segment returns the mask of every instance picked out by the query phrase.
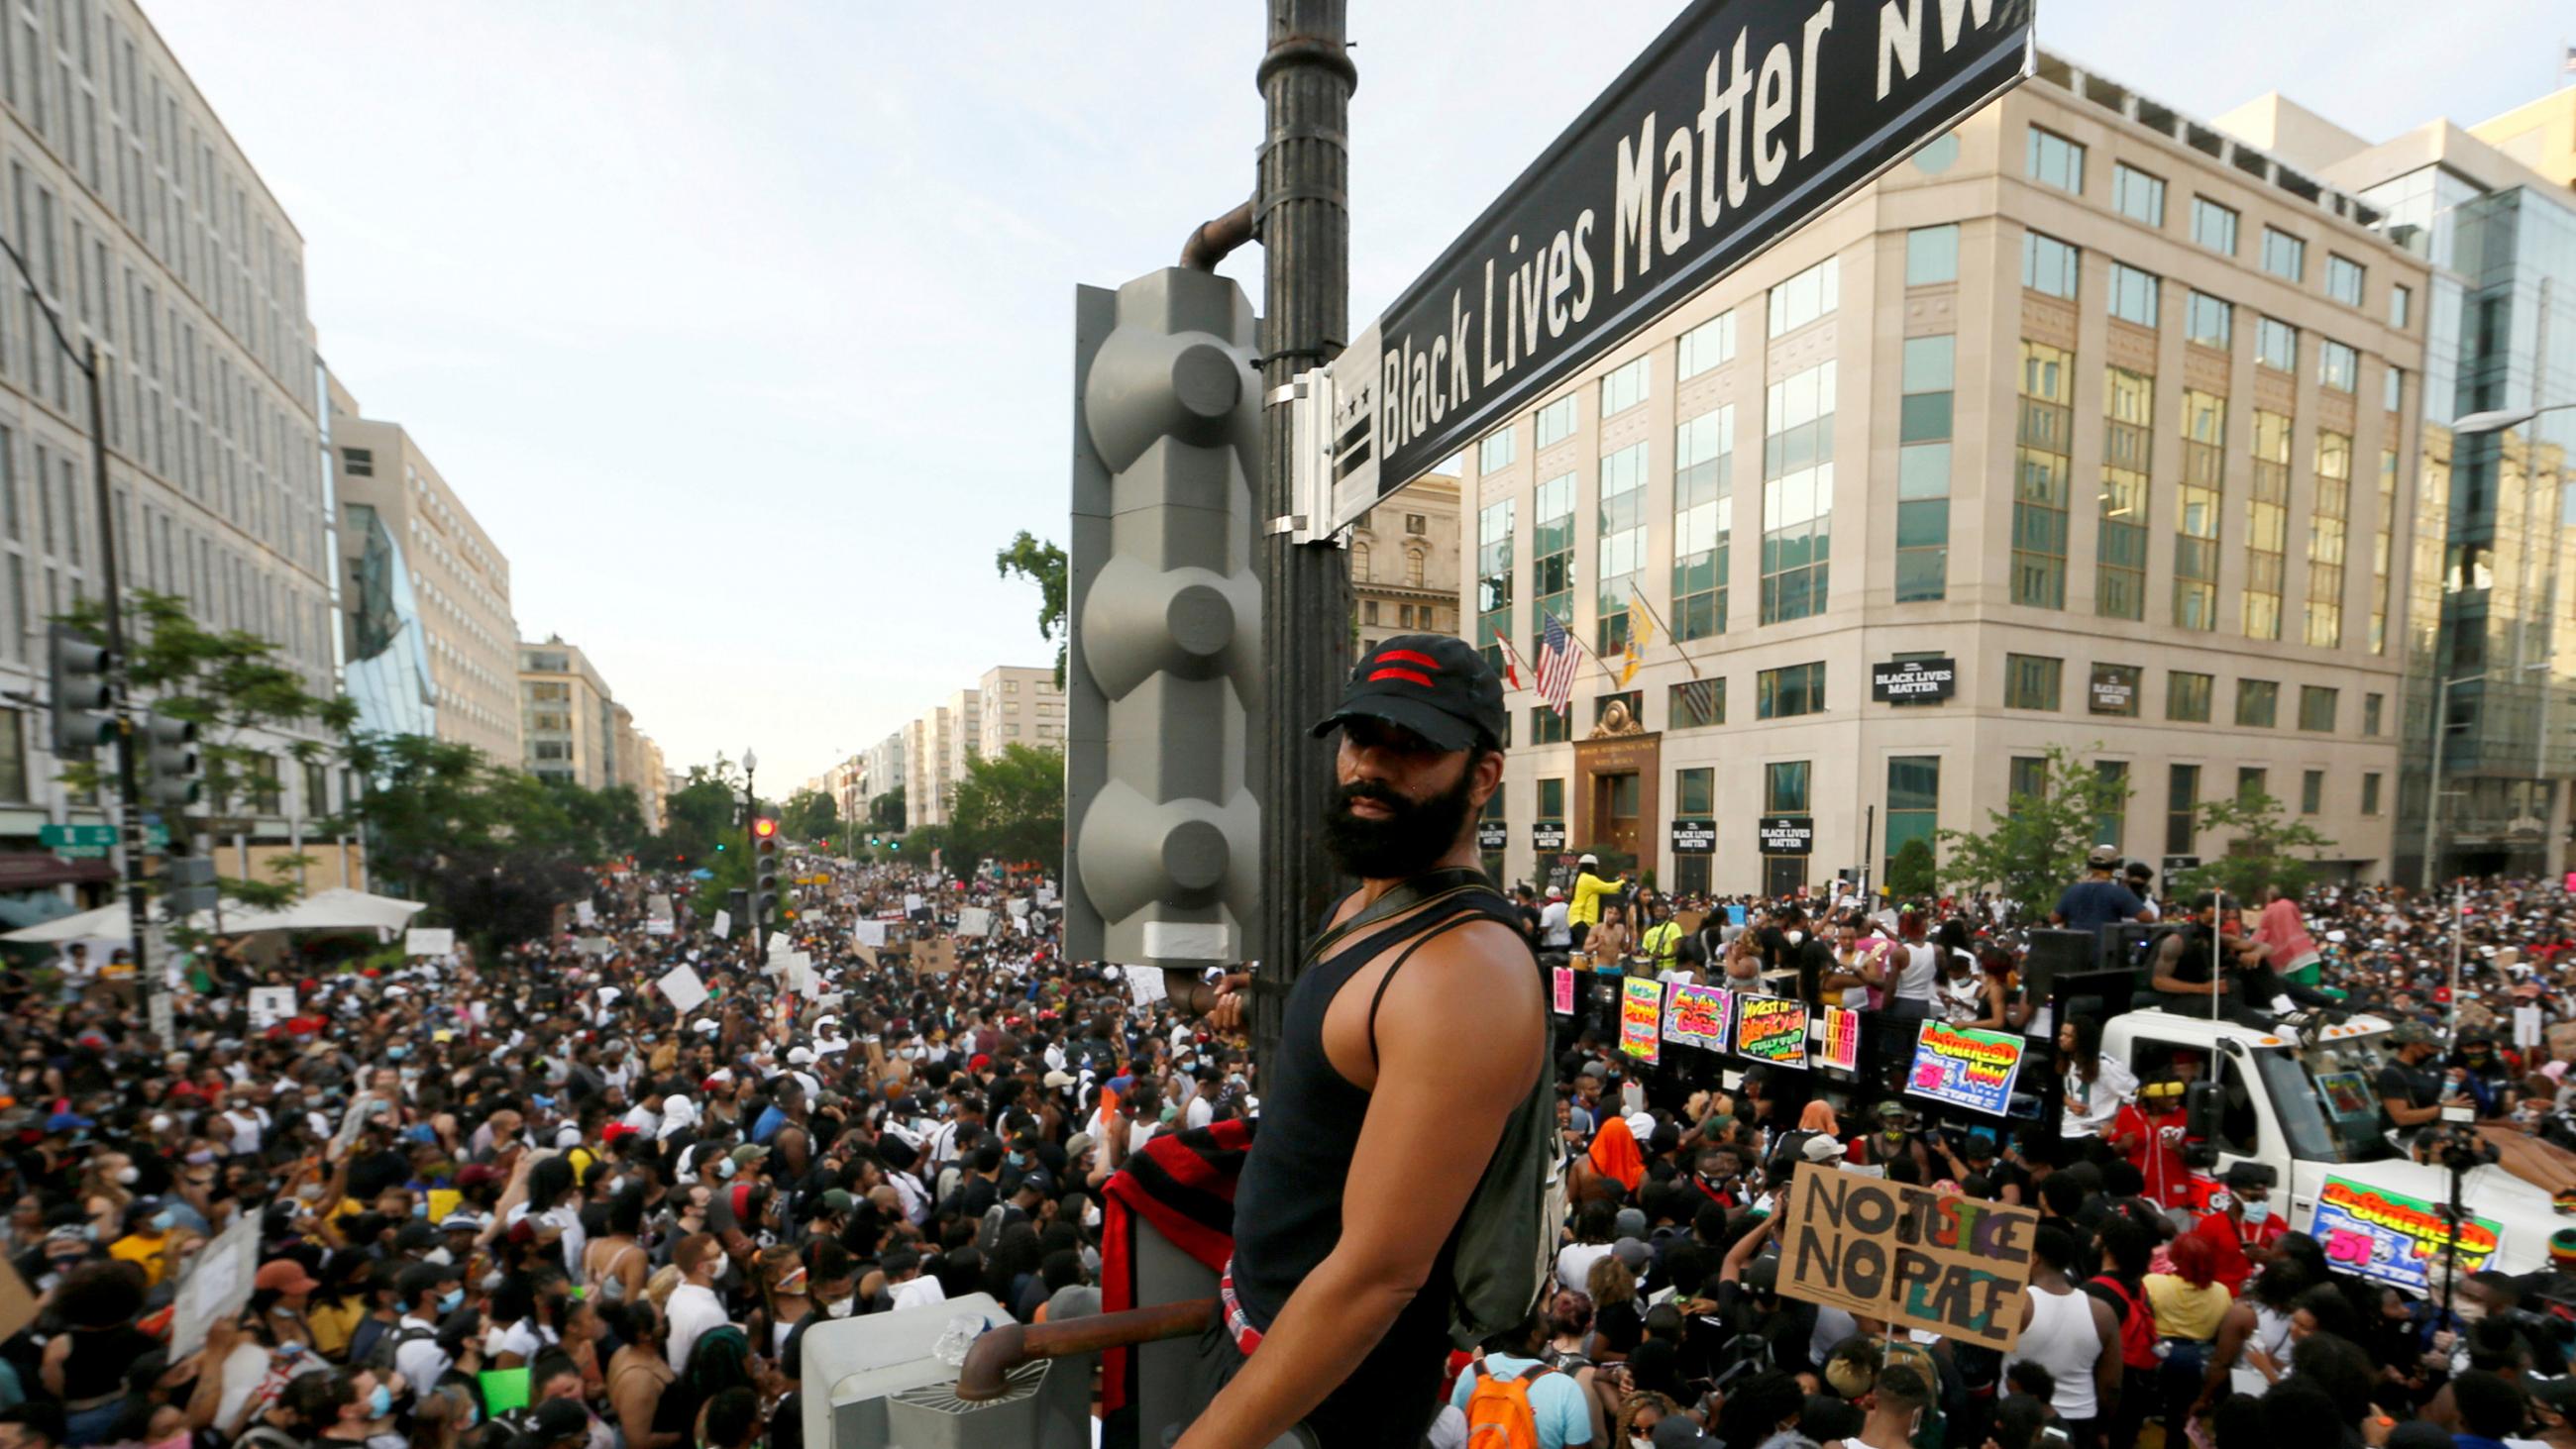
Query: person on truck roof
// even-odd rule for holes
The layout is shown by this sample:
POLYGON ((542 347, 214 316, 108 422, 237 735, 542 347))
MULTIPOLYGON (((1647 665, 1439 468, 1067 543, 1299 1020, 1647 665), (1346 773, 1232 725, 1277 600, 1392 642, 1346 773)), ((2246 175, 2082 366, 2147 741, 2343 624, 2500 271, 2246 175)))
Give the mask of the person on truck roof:
POLYGON ((2133 920, 2145 919, 2145 908, 2136 895, 2114 876, 2121 863, 2119 851, 2111 845, 2098 845, 2088 854, 2086 877, 2066 887, 2051 914, 2051 924, 2097 936, 2104 927, 2133 920))
POLYGON ((2438 1121, 2446 1090, 2442 1074, 2428 1066, 2439 1052, 2432 1031, 2420 1022, 2402 1021, 2392 1028, 2388 1036, 2393 1048, 2392 1058, 2379 1071, 2375 1085, 2383 1110, 2384 1128, 2405 1131, 2438 1121))

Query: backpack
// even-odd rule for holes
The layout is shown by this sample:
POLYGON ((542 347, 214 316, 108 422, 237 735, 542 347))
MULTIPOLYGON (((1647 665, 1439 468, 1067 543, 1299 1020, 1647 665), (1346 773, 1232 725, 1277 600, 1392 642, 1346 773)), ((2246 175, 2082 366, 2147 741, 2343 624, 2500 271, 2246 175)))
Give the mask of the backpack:
MULTIPOLYGON (((399 1326, 395 1332, 379 1334, 366 1355, 363 1367, 380 1375, 396 1371, 396 1357, 401 1347, 411 1343, 431 1340, 436 1337, 435 1330, 414 1325, 399 1326)), ((431 1386, 418 1386, 419 1392, 426 1393, 431 1386)))
POLYGON ((2115 1278, 2107 1273, 2089 1280, 2084 1286, 2089 1289, 2098 1286, 2107 1290, 2106 1296, 2116 1300, 2120 1321, 2120 1352, 2122 1364, 2132 1368, 2154 1368, 2158 1362, 2157 1353, 2158 1336, 2148 1308, 2115 1278))
POLYGON ((1535 1416, 1530 1400, 1530 1385, 1543 1376, 1557 1371, 1541 1363, 1534 1364, 1517 1375, 1506 1378, 1489 1374, 1481 1361, 1471 1368, 1476 1377, 1465 1410, 1469 1449, 1540 1449, 1535 1416))

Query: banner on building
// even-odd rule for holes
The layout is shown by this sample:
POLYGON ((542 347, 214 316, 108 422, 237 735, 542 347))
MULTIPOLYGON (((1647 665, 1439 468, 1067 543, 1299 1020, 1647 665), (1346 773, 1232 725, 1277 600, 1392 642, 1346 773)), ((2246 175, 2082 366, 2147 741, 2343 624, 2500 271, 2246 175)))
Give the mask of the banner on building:
POLYGON ((2024 1050, 2023 1038, 2009 1033, 1951 1026, 1936 1020, 1926 1020, 1921 1026, 1906 1089, 1911 1094, 2000 1117, 2005 1115, 2024 1050))
POLYGON ((1620 1033, 1620 1049, 1628 1056, 1652 1065, 1660 1060, 1660 1033, 1663 984, 1651 978, 1624 978, 1620 1033))
MULTIPOLYGON (((2367 1279, 2419 1293, 2431 1293, 2449 1233, 2444 1208, 2426 1200, 2329 1175, 2317 1200, 2310 1232, 2325 1252, 2329 1265, 2367 1279)), ((2459 1229, 2458 1272, 2464 1275, 2483 1269, 2500 1245, 2501 1223, 2472 1215, 2459 1229)))
POLYGON ((2007 1353, 2017 1346, 2020 1327, 2015 1307, 2031 1273, 2036 1211, 1858 1175, 1830 1164, 1799 1163, 1783 1221, 1781 1294, 2007 1353))
POLYGON ((1871 698, 1876 703, 1905 703, 1937 701, 1953 697, 1956 689, 1956 667, 1953 658, 1935 658, 1873 663, 1871 667, 1871 698))
POLYGON ((1740 995, 1733 1002, 1736 1015, 1736 1054, 1758 1061, 1804 1069, 1807 1065, 1808 1010, 1805 1003, 1794 999, 1740 995))
POLYGON ((1713 855, 1716 847, 1716 823, 1713 818, 1702 817, 1698 818, 1675 818, 1669 825, 1669 848, 1677 855, 1713 855))
POLYGON ((1722 1052, 1727 1044, 1733 1001, 1732 993, 1724 988, 1677 982, 1670 985, 1664 1009, 1664 1036, 1675 1044, 1722 1052))

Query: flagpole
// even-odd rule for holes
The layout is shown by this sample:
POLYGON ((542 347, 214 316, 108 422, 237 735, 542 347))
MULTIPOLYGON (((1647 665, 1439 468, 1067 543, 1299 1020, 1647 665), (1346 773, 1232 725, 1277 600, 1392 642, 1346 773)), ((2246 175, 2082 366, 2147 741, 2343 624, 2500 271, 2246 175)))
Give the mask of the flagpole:
MULTIPOLYGON (((1566 638, 1581 652, 1599 667, 1616 691, 1620 681, 1590 646, 1584 644, 1571 626, 1564 626, 1566 638)), ((1553 614, 1548 614, 1544 616, 1553 619, 1553 614)))
POLYGON ((1695 681, 1701 678, 1694 663, 1682 647, 1682 641, 1660 614, 1652 608, 1651 604, 1632 581, 1630 587, 1630 602, 1644 608, 1683 659, 1695 681))

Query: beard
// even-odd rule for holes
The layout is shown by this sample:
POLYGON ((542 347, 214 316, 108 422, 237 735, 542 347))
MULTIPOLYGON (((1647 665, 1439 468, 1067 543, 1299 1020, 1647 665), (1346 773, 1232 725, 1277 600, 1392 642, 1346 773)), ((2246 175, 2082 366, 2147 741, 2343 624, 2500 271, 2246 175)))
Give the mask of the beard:
POLYGON ((1412 801, 1383 784, 1361 781, 1336 787, 1324 819, 1324 844, 1336 863, 1347 873, 1365 879, 1399 879, 1426 871, 1456 846, 1473 805, 1473 771, 1464 769, 1452 788, 1425 801, 1412 801), (1362 818, 1352 811, 1354 802, 1364 799, 1378 802, 1394 813, 1382 819, 1362 818))

